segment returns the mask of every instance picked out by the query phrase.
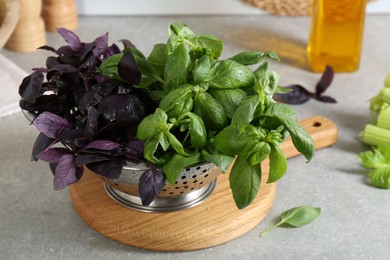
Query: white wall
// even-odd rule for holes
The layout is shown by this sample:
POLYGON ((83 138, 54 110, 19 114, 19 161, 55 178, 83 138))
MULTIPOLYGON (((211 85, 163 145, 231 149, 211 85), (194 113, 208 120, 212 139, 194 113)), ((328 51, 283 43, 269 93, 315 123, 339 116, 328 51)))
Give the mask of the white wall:
MULTIPOLYGON (((188 15, 189 14, 263 14, 266 13, 257 8, 249 5, 240 0, 76 0, 79 15, 157 15, 180 14, 188 15)), ((390 0, 376 0, 368 4, 367 9, 367 13, 390 13, 390 0)))

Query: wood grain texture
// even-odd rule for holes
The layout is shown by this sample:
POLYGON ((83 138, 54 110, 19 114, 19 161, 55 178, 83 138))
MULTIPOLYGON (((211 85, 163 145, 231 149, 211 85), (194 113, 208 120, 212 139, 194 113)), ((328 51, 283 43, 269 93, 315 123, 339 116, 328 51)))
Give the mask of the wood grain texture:
MULTIPOLYGON (((274 200, 276 188, 276 184, 266 184, 268 173, 268 163, 264 161, 262 165, 263 179, 258 195, 251 205, 241 210, 237 209, 233 199, 229 185, 228 172, 219 176, 215 190, 205 201, 195 207, 176 212, 160 213, 145 213, 132 210, 122 206, 111 199, 104 190, 101 179, 87 170, 80 182, 73 184, 70 188, 71 199, 76 210, 82 219, 99 233, 125 244, 145 249, 165 251, 186 251, 212 247, 235 239, 246 233, 258 225, 268 213, 274 200)), ((332 122, 322 117, 314 117, 300 122, 312 136, 318 149, 334 144, 337 140, 337 128, 332 122)), ((290 158, 299 154, 293 146, 289 138, 283 146, 286 157, 290 158)))
POLYGON ((55 32, 57 28, 65 28, 73 31, 77 28, 78 24, 78 19, 76 5, 74 0, 43 0, 42 16, 44 20, 46 30, 50 32, 55 32))
POLYGON ((42 46, 46 44, 46 38, 45 31, 44 22, 41 16, 42 0, 19 0, 19 20, 13 32, 9 38, 6 47, 14 51, 21 52, 29 52, 36 51, 37 48, 42 46))

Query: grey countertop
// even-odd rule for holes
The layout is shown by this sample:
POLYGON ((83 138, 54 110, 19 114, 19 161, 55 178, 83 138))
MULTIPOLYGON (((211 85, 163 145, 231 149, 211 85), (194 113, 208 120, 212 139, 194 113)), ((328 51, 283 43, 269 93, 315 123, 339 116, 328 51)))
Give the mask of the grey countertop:
MULTIPOLYGON (((369 121, 368 100, 379 91, 390 68, 390 34, 388 28, 390 15, 369 15, 366 20, 365 35, 360 69, 354 73, 338 73, 327 93, 338 100, 338 104, 328 104, 312 101, 295 107, 301 119, 316 115, 322 115, 334 121, 339 129, 338 144, 319 151, 308 165, 302 156, 290 159, 287 175, 278 182, 275 202, 268 216, 254 229, 241 237, 222 245, 192 252, 154 252, 123 245, 99 234, 82 221, 73 208, 67 190, 53 191, 50 172, 46 164, 29 162, 30 152, 37 133, 34 127, 29 125, 20 113, 5 118, 0 121, 1 162, 0 167, 0 259, 201 259, 390 259, 390 191, 371 187, 367 179, 367 171, 359 166, 357 154, 367 148, 359 142, 359 133, 369 121), (301 228, 278 228, 263 238, 259 237, 260 232, 276 222, 280 213, 298 205, 309 205, 321 207, 323 213, 315 222, 301 228)), ((168 24, 174 21, 186 22, 195 32, 213 34, 225 41, 224 57, 230 56, 240 51, 250 49, 275 50, 283 61, 271 65, 281 76, 281 84, 299 83, 312 90, 321 75, 309 71, 305 55, 309 24, 308 18, 289 18, 261 15, 257 16, 188 16, 80 17, 78 33, 83 41, 90 41, 108 31, 111 42, 126 38, 130 40, 145 53, 149 53, 154 43, 166 41, 168 24)), ((1 53, 27 71, 32 68, 44 65, 48 53, 44 51, 22 54, 3 49, 1 53)), ((47 33, 48 44, 57 47, 64 44, 63 40, 55 33, 47 33)))

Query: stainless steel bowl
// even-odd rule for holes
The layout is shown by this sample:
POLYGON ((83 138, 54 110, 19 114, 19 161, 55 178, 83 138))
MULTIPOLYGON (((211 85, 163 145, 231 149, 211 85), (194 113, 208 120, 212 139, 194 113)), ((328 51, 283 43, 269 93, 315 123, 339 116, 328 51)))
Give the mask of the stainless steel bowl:
POLYGON ((105 189, 110 196, 119 203, 127 207, 145 212, 158 212, 175 211, 180 210, 194 206, 200 203, 204 200, 211 194, 215 187, 217 177, 220 173, 219 169, 212 163, 205 163, 186 168, 180 174, 174 186, 166 182, 161 193, 149 206, 143 206, 139 197, 138 186, 140 176, 144 173, 147 168, 145 163, 135 164, 127 161, 123 168, 121 176, 116 180, 109 179, 103 177, 105 189))

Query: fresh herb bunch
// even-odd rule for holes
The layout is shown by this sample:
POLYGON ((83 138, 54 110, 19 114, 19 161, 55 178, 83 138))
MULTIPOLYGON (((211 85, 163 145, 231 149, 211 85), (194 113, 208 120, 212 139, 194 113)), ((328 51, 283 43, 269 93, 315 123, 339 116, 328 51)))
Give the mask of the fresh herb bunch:
MULTIPOLYGON (((150 167, 140 179, 140 194, 144 204, 148 204, 157 196, 165 181, 174 184, 181 171, 188 166, 205 162, 215 163, 224 173, 235 159, 230 175, 230 185, 238 208, 243 208, 249 205, 257 194, 261 180, 261 162, 268 157, 270 161, 270 170, 268 182, 274 182, 283 176, 287 168, 286 159, 279 146, 289 134, 295 146, 309 161, 312 157, 314 150, 313 142, 309 134, 298 124, 294 110, 287 105, 274 102, 273 93, 286 93, 283 87, 278 86, 279 75, 269 68, 269 59, 279 60, 274 52, 245 51, 227 59, 220 59, 224 42, 211 35, 198 35, 182 24, 174 23, 169 26, 169 38, 167 43, 157 43, 147 57, 131 43, 126 40, 124 50, 98 56, 98 63, 86 70, 77 69, 77 73, 83 79, 85 74, 92 75, 86 84, 80 84, 81 89, 87 85, 88 90, 82 96, 87 95, 91 98, 74 98, 74 104, 77 112, 57 114, 67 121, 57 134, 49 136, 42 130, 46 127, 38 127, 43 133, 40 138, 45 140, 45 145, 39 145, 33 154, 37 158, 61 165, 57 160, 50 161, 44 156, 48 150, 61 148, 49 148, 54 140, 63 142, 69 150, 68 140, 62 138, 70 130, 83 133, 77 138, 72 138, 72 145, 77 145, 72 154, 79 171, 83 164, 99 174, 115 179, 120 175, 119 160, 145 160, 150 167), (121 110, 118 106, 126 103, 130 105, 124 110, 132 115, 114 118, 121 110), (109 113, 102 108, 109 110, 116 106, 115 113, 109 113), (89 135, 91 121, 96 125, 89 135), (74 120, 75 113, 80 115, 78 119, 74 120), (256 71, 250 68, 257 64, 256 71), (133 98, 126 101, 124 96, 133 98), (70 127, 67 123, 71 123, 74 128, 70 127), (80 108, 80 103, 85 105, 80 108)), ((41 114, 34 121, 34 125, 39 125, 40 117, 47 114, 46 107, 43 112, 36 109, 29 110, 41 114)), ((71 32, 66 32, 73 37, 64 37, 70 44, 75 37, 71 32)), ((30 88, 24 86, 33 84, 30 78, 20 89, 30 88)), ((22 106, 25 110, 29 106, 22 106)), ((39 70, 34 73, 43 73, 39 70)), ((43 93, 39 90, 34 93, 43 93)))

